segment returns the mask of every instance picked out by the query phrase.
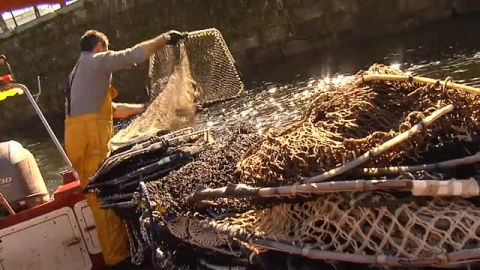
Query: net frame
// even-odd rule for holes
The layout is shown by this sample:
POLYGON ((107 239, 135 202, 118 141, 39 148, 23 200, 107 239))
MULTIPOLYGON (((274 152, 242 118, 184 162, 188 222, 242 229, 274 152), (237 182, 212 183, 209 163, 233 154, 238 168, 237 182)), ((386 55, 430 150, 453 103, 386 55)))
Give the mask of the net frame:
MULTIPOLYGON (((195 82, 201 90, 198 99, 199 103, 204 106, 238 97, 244 90, 244 86, 239 73, 236 68, 234 59, 220 31, 214 28, 189 32, 184 42, 191 69, 191 74, 195 82)), ((179 46, 166 46, 149 58, 149 76, 151 80, 151 87, 154 93, 153 98, 162 90, 164 85, 168 81, 168 77, 173 73, 175 67, 179 61, 181 52, 179 46)))
POLYGON ((294 204, 282 204, 259 211, 251 211, 223 219, 207 219, 202 223, 205 229, 235 238, 252 251, 259 253, 272 249, 293 253, 296 248, 302 250, 299 255, 312 258, 372 264, 386 266, 414 266, 419 267, 449 265, 480 260, 478 249, 480 245, 480 208, 472 202, 458 197, 446 198, 426 198, 398 197, 391 193, 379 192, 342 192, 327 194, 309 202, 294 204), (258 241, 252 241, 255 237, 258 241))

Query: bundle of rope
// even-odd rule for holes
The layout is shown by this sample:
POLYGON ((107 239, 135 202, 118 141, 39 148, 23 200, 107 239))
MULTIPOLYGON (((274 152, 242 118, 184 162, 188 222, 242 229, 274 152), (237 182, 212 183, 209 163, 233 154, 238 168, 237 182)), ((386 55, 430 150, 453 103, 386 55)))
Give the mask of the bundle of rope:
MULTIPOLYGON (((478 143, 474 140, 480 129, 480 97, 473 93, 452 88, 452 83, 443 83, 433 80, 433 84, 416 82, 397 69, 382 65, 374 65, 368 70, 357 74, 355 79, 346 87, 336 88, 320 93, 313 101, 303 120, 297 123, 269 135, 266 140, 251 149, 248 156, 240 162, 239 168, 242 173, 242 182, 258 186, 276 186, 294 183, 306 178, 327 172, 331 169, 336 169, 405 132, 411 132, 410 139, 394 142, 390 149, 381 153, 369 153, 371 158, 362 166, 369 167, 377 167, 407 165, 458 158, 458 151, 451 151, 444 144, 467 144, 472 154, 479 150, 478 143), (411 128, 433 113, 440 115, 418 131, 412 132, 411 128), (371 76, 381 77, 391 75, 408 79, 404 81, 374 80, 365 80, 371 76)), ((310 182, 320 180, 310 178, 310 182)))

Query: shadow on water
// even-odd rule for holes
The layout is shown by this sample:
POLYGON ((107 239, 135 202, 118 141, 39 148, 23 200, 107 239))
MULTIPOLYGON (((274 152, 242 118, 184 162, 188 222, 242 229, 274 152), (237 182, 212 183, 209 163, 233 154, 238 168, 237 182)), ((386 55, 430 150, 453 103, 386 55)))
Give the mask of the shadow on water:
MULTIPOLYGON (((298 119, 311 96, 322 89, 322 80, 326 77, 337 79, 354 74, 362 69, 366 69, 374 63, 397 64, 414 74, 441 79, 452 76, 455 82, 476 86, 480 86, 480 39, 477 34, 480 18, 472 16, 453 19, 414 30, 403 34, 357 41, 346 45, 307 53, 276 63, 255 68, 243 74, 247 90, 241 98, 207 108, 199 118, 198 127, 209 127, 213 129, 227 127, 241 120, 246 121, 259 129, 283 125, 298 119)), ((58 171, 64 166, 60 156, 46 135, 39 139, 36 130, 29 130, 14 139, 19 141, 33 152, 36 157, 48 186, 51 192, 59 183, 58 171)), ((62 135, 64 131, 56 130, 56 135, 62 135)))

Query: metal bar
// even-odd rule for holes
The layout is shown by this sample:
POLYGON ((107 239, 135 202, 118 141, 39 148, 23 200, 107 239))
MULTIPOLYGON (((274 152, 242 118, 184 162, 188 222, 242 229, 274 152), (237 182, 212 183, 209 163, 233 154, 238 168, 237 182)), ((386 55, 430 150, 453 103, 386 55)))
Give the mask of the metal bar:
POLYGON ((35 97, 35 101, 38 102, 38 99, 42 92, 40 77, 40 75, 37 75, 37 81, 38 89, 38 93, 33 95, 35 97))
POLYGON ((193 132, 193 128, 189 127, 187 128, 180 129, 164 135, 160 136, 158 134, 161 130, 156 133, 156 135, 151 136, 145 135, 134 138, 126 142, 110 142, 111 145, 116 147, 115 151, 116 150, 123 147, 132 146, 132 147, 139 143, 141 143, 147 141, 151 138, 155 137, 159 137, 159 139, 168 139, 172 137, 177 134, 187 132, 193 132))
POLYGON ((150 164, 144 167, 139 168, 134 171, 117 178, 110 180, 102 182, 89 185, 89 189, 98 188, 102 186, 110 185, 117 185, 122 184, 129 181, 133 178, 138 177, 144 174, 150 173, 161 167, 177 161, 177 160, 182 158, 181 153, 177 153, 166 157, 162 158, 158 161, 150 164))
POLYGON ((259 198, 282 197, 290 197, 300 195, 323 194, 327 193, 346 192, 372 191, 379 190, 390 190, 407 191, 411 190, 415 182, 412 180, 403 180, 366 180, 344 181, 336 181, 314 184, 306 184, 263 188, 257 187, 253 187, 242 184, 229 184, 225 187, 209 189, 202 186, 198 186, 196 191, 187 197, 187 202, 198 202, 204 200, 208 200, 220 198, 259 198))
POLYGON ((248 269, 244 266, 230 266, 232 265, 227 266, 223 266, 219 265, 211 264, 207 262, 203 259, 201 259, 199 263, 205 267, 212 270, 244 270, 248 269))
POLYGON ((180 168, 183 164, 178 164, 171 167, 165 169, 158 172, 156 172, 136 180, 120 185, 120 188, 126 188, 132 185, 138 184, 140 182, 147 182, 153 179, 160 177, 160 176, 176 169, 180 168))
POLYGON ((35 101, 31 93, 25 85, 19 84, 12 84, 11 87, 17 87, 23 90, 27 96, 29 100, 46 129, 48 133, 55 145, 57 149, 60 153, 63 159, 68 166, 71 171, 74 172, 75 177, 78 181, 80 179, 72 164, 60 143, 54 133, 47 121, 42 112, 35 101))
POLYGON ((299 255, 313 259, 329 261, 344 261, 356 263, 369 264, 387 266, 402 266, 399 262, 399 258, 391 256, 378 255, 365 255, 350 253, 344 253, 333 251, 322 250, 311 245, 293 245, 289 243, 272 239, 256 237, 256 235, 248 233, 244 230, 240 230, 235 228, 224 225, 219 225, 205 220, 200 222, 200 225, 203 230, 217 233, 217 234, 229 236, 243 242, 256 245, 271 250, 275 250, 287 253, 299 255))
POLYGON ((168 141, 170 144, 174 144, 182 142, 193 138, 196 136, 208 134, 211 131, 208 129, 205 129, 201 130, 187 134, 175 137, 168 139, 168 141))
POLYGON ((319 175, 304 179, 303 182, 306 183, 313 183, 322 182, 328 179, 335 177, 353 169, 363 164, 372 158, 380 155, 386 151, 396 146, 401 143, 410 139, 416 134, 424 130, 433 123, 442 117, 451 112, 455 109, 455 105, 451 104, 435 111, 431 114, 423 119, 417 124, 411 127, 410 129, 399 134, 393 138, 380 145, 369 150, 365 153, 359 157, 343 165, 329 170, 319 175))
POLYGON ((126 193, 128 194, 116 195, 110 196, 101 198, 101 200, 105 202, 108 201, 115 201, 127 199, 131 199, 132 198, 134 193, 126 193))
POLYGON ((114 207, 121 208, 128 208, 136 206, 136 204, 132 201, 127 201, 123 202, 111 203, 102 204, 101 203, 100 208, 105 209, 114 207))
POLYGON ((13 21, 15 25, 15 27, 18 27, 18 24, 12 11, 10 11, 11 16, 13 21))
POLYGON ((399 174, 407 172, 426 171, 430 171, 440 169, 448 169, 457 167, 463 165, 468 165, 480 162, 480 152, 478 152, 474 155, 461 158, 448 160, 435 163, 426 164, 409 166, 398 166, 378 168, 363 168, 360 172, 365 175, 380 175, 395 174, 399 174))
POLYGON ((154 223, 153 212, 151 205, 151 202, 149 196, 147 188, 144 182, 140 182, 139 185, 142 197, 144 198, 146 207, 149 215, 150 221, 150 236, 152 244, 152 250, 157 250, 158 247, 157 240, 158 239, 154 228, 153 221, 154 223))
POLYGON ((98 188, 102 186, 109 185, 119 185, 132 180, 132 178, 140 176, 144 174, 152 173, 159 168, 166 165, 170 164, 174 162, 178 162, 181 160, 187 159, 199 153, 203 149, 200 147, 196 147, 198 148, 194 148, 187 152, 181 152, 170 155, 162 158, 156 162, 150 164, 144 167, 139 168, 134 171, 117 178, 103 182, 88 185, 88 189, 98 188))
POLYGON ((475 94, 480 94, 480 89, 475 87, 468 86, 466 85, 453 83, 452 81, 447 80, 443 81, 429 78, 415 76, 405 75, 378 74, 372 74, 370 75, 362 76, 354 82, 357 86, 361 85, 365 82, 378 80, 381 81, 410 81, 425 84, 438 85, 442 85, 446 88, 455 89, 464 91, 475 94))
POLYGON ((12 209, 10 205, 1 192, 0 193, 0 199, 1 203, 6 209, 10 215, 15 215, 15 211, 12 209))

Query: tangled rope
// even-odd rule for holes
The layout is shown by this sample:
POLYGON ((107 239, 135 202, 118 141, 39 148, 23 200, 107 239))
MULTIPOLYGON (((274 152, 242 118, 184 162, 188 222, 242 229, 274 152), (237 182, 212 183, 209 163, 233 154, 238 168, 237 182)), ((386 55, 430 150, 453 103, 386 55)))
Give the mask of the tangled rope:
MULTIPOLYGON (((335 86, 315 96, 301 121, 261 137, 252 131, 237 127, 219 134, 217 143, 210 145, 190 162, 162 177, 146 184, 154 212, 155 222, 174 244, 158 239, 160 246, 166 250, 181 243, 194 247, 206 258, 209 251, 235 258, 249 258, 247 263, 253 263, 253 257, 275 250, 314 259, 353 262, 386 266, 406 266, 417 267, 446 265, 480 260, 480 208, 476 198, 480 192, 478 163, 480 148, 480 98, 475 89, 465 87, 459 90, 450 78, 442 82, 409 76, 394 68, 381 65, 373 65, 369 70, 358 73, 347 86, 335 86), (319 183, 328 179, 332 182, 319 183)), ((143 200, 134 194, 134 202, 144 208, 143 200)))
MULTIPOLYGON (((428 152, 433 149, 438 149, 448 143, 470 139, 480 131, 480 100, 478 96, 466 92, 444 88, 439 85, 433 85, 410 82, 370 81, 357 86, 354 81, 346 87, 340 88, 333 87, 328 91, 322 92, 314 99, 303 120, 278 132, 269 134, 266 140, 250 149, 248 155, 237 165, 242 174, 242 183, 258 186, 276 186, 294 183, 305 177, 311 177, 346 163, 402 133, 408 130, 417 123, 435 111, 450 104, 455 104, 456 109, 429 128, 391 150, 370 160, 363 166, 376 167, 415 164, 429 159, 428 152)), ((374 65, 368 71, 357 73, 356 78, 371 74, 385 74, 402 75, 402 71, 382 65, 374 65)), ((448 159, 449 152, 442 155, 436 158, 448 159)))

